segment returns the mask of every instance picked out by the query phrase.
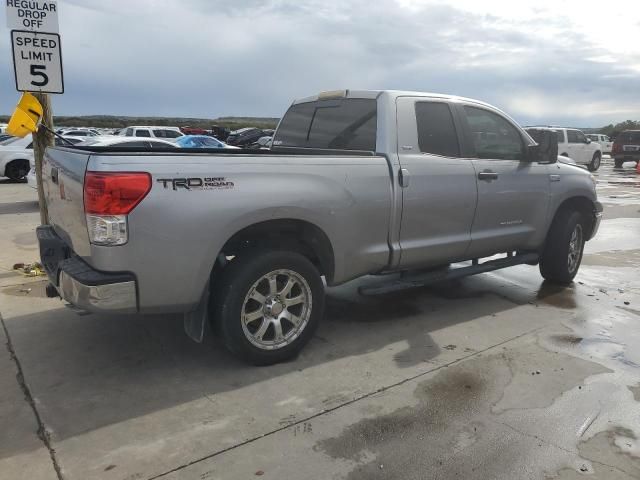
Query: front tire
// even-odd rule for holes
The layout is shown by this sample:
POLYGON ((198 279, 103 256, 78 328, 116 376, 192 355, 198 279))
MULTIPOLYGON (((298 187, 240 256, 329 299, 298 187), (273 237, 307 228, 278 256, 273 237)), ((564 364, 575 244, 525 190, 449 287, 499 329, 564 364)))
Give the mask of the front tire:
POLYGON ((597 152, 593 155, 592 161, 589 163, 588 167, 589 171, 596 171, 600 167, 601 161, 601 154, 597 152))
POLYGON ((570 284, 573 280, 578 271, 582 258, 586 234, 586 223, 582 214, 578 211, 564 210, 559 213, 554 220, 548 234, 544 250, 540 260, 539 268, 542 276, 550 282, 565 285, 570 284))
POLYGON ((242 360, 255 365, 269 365, 288 360, 296 356, 312 337, 324 313, 324 286, 318 270, 306 257, 295 252, 259 249, 240 255, 227 266, 216 283, 216 289, 211 293, 214 300, 212 312, 226 347, 242 360))

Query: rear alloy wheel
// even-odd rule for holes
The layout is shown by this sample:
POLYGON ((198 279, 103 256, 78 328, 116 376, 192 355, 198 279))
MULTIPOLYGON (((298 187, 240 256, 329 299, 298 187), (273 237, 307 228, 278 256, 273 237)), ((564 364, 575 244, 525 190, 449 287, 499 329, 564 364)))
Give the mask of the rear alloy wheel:
POLYGON ((225 268, 212 291, 213 305, 213 320, 221 333, 226 347, 245 361, 257 365, 268 365, 284 361, 296 356, 313 335, 323 314, 324 306, 324 286, 320 275, 315 266, 304 256, 295 252, 264 250, 260 249, 240 255, 225 268))
POLYGON ((596 171, 600 167, 601 161, 601 154, 597 152, 593 155, 592 161, 589 163, 588 167, 589 171, 596 171))
POLYGON ((14 160, 7 165, 5 169, 5 176, 14 181, 22 180, 26 177, 28 173, 30 168, 28 160, 14 160))

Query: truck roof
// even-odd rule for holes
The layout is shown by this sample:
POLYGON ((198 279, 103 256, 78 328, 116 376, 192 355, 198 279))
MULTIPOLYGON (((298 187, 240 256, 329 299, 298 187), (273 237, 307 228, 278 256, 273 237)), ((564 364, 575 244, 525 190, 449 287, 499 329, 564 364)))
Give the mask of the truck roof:
POLYGON ((485 102, 470 98, 446 94, 427 92, 392 90, 355 90, 347 89, 345 90, 339 90, 323 92, 315 95, 294 100, 293 104, 305 103, 325 99, 348 98, 357 98, 376 99, 382 95, 386 95, 392 98, 396 98, 406 96, 432 98, 438 98, 453 101, 462 101, 471 102, 493 108, 495 107, 485 102))

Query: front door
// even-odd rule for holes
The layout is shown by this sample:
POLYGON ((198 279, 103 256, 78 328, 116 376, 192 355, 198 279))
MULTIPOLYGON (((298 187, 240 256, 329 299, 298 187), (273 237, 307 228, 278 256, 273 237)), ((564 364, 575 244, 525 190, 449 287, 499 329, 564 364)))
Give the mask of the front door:
POLYGON ((465 257, 471 238, 471 225, 473 221, 477 198, 475 174, 472 159, 461 156, 460 137, 455 125, 453 111, 446 101, 424 98, 399 97, 397 101, 399 163, 402 169, 402 214, 400 236, 401 253, 400 267, 407 268, 435 266, 465 257))
POLYGON ((476 158, 472 160, 475 170, 478 194, 478 203, 471 233, 472 238, 468 253, 470 257, 482 257, 504 252, 538 247, 544 240, 550 186, 547 165, 526 161, 526 147, 525 138, 518 129, 508 119, 497 113, 479 106, 461 105, 459 109, 468 138, 472 144, 476 158))

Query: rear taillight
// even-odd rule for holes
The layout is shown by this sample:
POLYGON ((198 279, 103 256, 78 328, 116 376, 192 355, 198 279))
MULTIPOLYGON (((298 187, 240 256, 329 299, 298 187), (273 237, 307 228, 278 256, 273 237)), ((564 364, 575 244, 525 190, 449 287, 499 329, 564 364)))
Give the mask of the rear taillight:
POLYGON ((122 245, 128 241, 127 214, 131 212, 149 192, 151 188, 151 177, 148 173, 140 172, 123 173, 119 172, 89 172, 85 174, 84 191, 84 205, 87 221, 87 227, 91 243, 99 245, 122 245))

